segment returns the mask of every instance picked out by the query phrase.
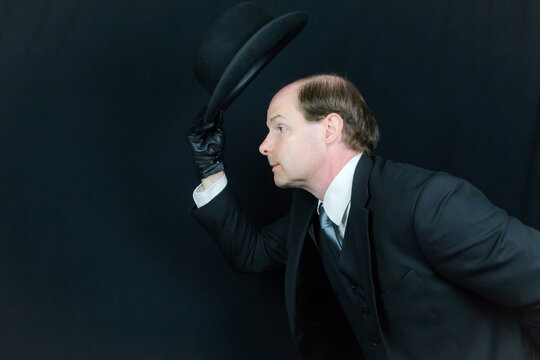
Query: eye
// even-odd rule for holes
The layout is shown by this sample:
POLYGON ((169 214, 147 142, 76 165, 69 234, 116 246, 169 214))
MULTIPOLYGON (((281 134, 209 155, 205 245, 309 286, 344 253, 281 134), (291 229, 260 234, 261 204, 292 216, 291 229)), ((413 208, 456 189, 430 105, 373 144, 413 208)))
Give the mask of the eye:
POLYGON ((283 126, 278 126, 277 128, 280 133, 282 133, 285 129, 285 127, 283 126))

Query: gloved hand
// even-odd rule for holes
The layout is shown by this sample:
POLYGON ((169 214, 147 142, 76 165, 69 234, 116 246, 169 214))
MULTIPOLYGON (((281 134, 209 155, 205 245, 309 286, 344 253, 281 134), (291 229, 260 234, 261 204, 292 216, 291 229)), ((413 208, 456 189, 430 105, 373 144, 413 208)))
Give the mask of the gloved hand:
POLYGON ((187 140, 190 146, 192 157, 196 166, 199 177, 203 179, 224 170, 222 159, 225 141, 224 137, 223 118, 223 111, 219 112, 214 121, 205 121, 204 116, 206 112, 206 106, 195 118, 187 136, 187 140))

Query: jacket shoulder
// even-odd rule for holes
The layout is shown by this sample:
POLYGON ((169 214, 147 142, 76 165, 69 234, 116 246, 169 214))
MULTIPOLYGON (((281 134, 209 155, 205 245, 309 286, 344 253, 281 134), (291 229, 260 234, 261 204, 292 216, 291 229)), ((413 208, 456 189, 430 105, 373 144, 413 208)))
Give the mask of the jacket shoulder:
POLYGON ((373 159, 373 165, 369 183, 371 188, 375 190, 380 188, 387 192, 390 189, 394 189, 397 191, 410 190, 415 188, 419 189, 427 183, 431 178, 440 174, 449 175, 445 173, 440 173, 405 163, 396 162, 375 156, 373 159))

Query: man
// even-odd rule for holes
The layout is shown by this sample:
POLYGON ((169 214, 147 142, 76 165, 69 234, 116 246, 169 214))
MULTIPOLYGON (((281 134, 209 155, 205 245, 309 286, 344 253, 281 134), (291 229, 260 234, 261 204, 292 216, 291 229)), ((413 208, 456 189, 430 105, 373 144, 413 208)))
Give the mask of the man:
POLYGON ((268 158, 277 186, 304 189, 293 194, 290 214, 261 230, 251 226, 240 210, 227 184, 219 157, 222 152, 223 133, 220 121, 213 125, 196 120, 188 137, 203 184, 193 192, 197 208, 191 213, 210 233, 234 269, 241 272, 256 272, 285 266, 285 294, 291 330, 302 358, 424 359, 540 359, 540 232, 525 225, 490 203, 481 192, 465 181, 451 176, 385 160, 371 154, 378 141, 377 125, 370 110, 353 84, 341 77, 323 74, 305 77, 281 89, 270 102, 267 117, 268 135, 258 150, 268 158))

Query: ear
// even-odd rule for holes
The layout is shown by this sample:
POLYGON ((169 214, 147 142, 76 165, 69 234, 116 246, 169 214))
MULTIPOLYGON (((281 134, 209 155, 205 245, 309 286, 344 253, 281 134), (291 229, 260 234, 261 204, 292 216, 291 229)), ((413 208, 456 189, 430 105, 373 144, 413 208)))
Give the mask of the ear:
POLYGON ((323 119, 324 123, 325 137, 325 143, 332 143, 341 138, 343 127, 343 120, 339 114, 335 113, 331 113, 323 119))

